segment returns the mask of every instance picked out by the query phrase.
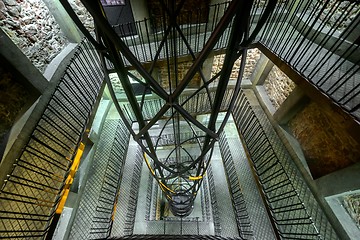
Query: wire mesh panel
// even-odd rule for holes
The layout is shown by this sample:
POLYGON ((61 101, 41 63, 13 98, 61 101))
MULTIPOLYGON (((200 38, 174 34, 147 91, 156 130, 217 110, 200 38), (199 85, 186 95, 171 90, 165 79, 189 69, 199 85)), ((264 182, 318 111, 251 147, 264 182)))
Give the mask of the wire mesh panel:
POLYGON ((243 93, 238 96, 236 107, 233 111, 234 120, 246 145, 246 147, 251 157, 252 166, 258 178, 267 205, 280 237, 283 239, 320 239, 326 236, 329 239, 337 239, 336 235, 327 221, 318 214, 319 208, 315 200, 311 203, 305 204, 305 198, 313 198, 309 190, 303 191, 306 186, 297 184, 303 182, 292 168, 278 156, 279 153, 273 148, 274 142, 270 141, 267 133, 243 93))
POLYGON ((243 195, 238 176, 234 165, 234 161, 230 151, 229 145, 226 138, 225 133, 222 133, 220 137, 219 144, 220 150, 222 157, 225 169, 227 180, 231 194, 232 202, 238 227, 239 233, 242 239, 253 239, 253 231, 250 220, 249 215, 247 211, 246 203, 243 195))
POLYGON ((84 40, 78 47, 66 70, 38 122, 20 156, 16 161, 13 169, 2 188, 0 194, 0 238, 44 238, 48 230, 57 206, 61 198, 68 174, 91 112, 98 95, 103 79, 103 73, 99 65, 99 58, 91 44, 84 40))
MULTIPOLYGON (((247 19, 250 13, 252 2, 233 2, 218 4, 210 7, 208 12, 194 10, 184 15, 184 2, 168 1, 161 1, 159 11, 162 17, 152 21, 152 31, 140 29, 145 26, 151 27, 145 21, 134 24, 140 35, 121 38, 109 25, 101 11, 98 4, 84 3, 93 16, 95 21, 99 26, 99 35, 109 52, 107 56, 113 63, 114 69, 105 69, 109 72, 115 70, 124 90, 123 95, 124 99, 118 100, 113 87, 112 97, 118 105, 117 109, 122 117, 128 120, 137 122, 139 129, 131 133, 144 152, 144 159, 150 171, 155 178, 170 204, 170 209, 174 215, 182 217, 188 216, 192 211, 195 199, 213 152, 214 145, 230 113, 229 106, 234 104, 234 97, 240 88, 240 81, 237 82, 234 88, 227 89, 232 68, 235 60, 242 56, 242 62, 245 62, 247 48, 261 28, 262 22, 255 30, 250 33, 247 19), (210 53, 227 45, 223 68, 213 76, 205 76, 202 66, 210 53), (174 135, 172 146, 168 144, 167 158, 162 162, 157 155, 157 150, 161 143, 162 135, 166 135, 170 130, 174 135), (224 109, 228 112, 220 127, 216 126, 219 112, 224 109), (143 86, 144 90, 141 94, 136 94, 132 80, 143 86), (191 57, 190 65, 181 62, 179 58, 186 55, 191 57), (209 119, 197 119, 197 115, 207 112, 211 113, 209 119), (188 17, 191 24, 186 30, 181 26, 188 17), (155 67, 159 67, 158 74, 159 79, 153 79, 155 67), (187 132, 192 133, 185 139, 181 139, 181 132, 187 132), (151 61, 149 68, 144 68, 142 62, 151 61), (131 65, 135 69, 130 73, 125 67, 131 65), (149 32, 156 41, 143 41, 150 38, 149 32), (189 156, 192 161, 182 161, 185 156, 189 156), (176 159, 175 163, 168 159, 176 159), (190 146, 191 141, 196 143, 190 146), (212 22, 211 28, 208 22, 212 22), (156 142, 152 142, 155 136, 156 142), (147 53, 156 53, 152 55, 147 53), (185 71, 181 72, 184 67, 185 71)), ((124 33, 134 26, 128 24, 116 27, 120 32, 124 33)), ((274 6, 274 0, 267 7, 268 11, 261 16, 262 20, 266 19, 274 6)), ((127 123, 129 129, 132 123, 127 123)), ((242 71, 246 65, 242 64, 242 71)), ((113 81, 109 86, 114 86, 113 81)))
POLYGON ((100 192, 97 199, 96 210, 93 216, 92 223, 92 227, 90 231, 90 238, 93 239, 106 238, 110 236, 113 221, 116 209, 121 180, 123 173, 123 168, 127 152, 129 140, 129 132, 120 120, 117 127, 114 139, 108 159, 102 181, 100 192))
MULTIPOLYGON (((301 1, 292 0, 288 1, 278 1, 275 9, 264 24, 264 28, 254 41, 260 43, 283 60, 314 85, 356 118, 360 118, 359 104, 360 82, 360 64, 359 43, 360 33, 355 30, 359 27, 360 17, 359 11, 360 6, 358 1, 301 1)), ((178 57, 199 53, 215 28, 230 3, 222 3, 209 6, 208 21, 202 22, 201 11, 196 9, 187 13, 190 24, 182 24, 178 26, 183 34, 176 34, 172 37, 176 38, 178 57), (192 53, 187 47, 191 45, 192 53)), ((150 62, 156 59, 166 59, 169 54, 166 48, 162 48, 164 36, 168 35, 167 21, 147 19, 135 23, 141 34, 122 38, 134 55, 142 62, 150 62)), ((250 32, 255 31, 258 24, 261 20, 261 16, 267 12, 266 8, 271 1, 260 1, 254 1, 249 19, 250 23, 250 32)), ((231 23, 216 44, 214 50, 226 49, 230 34, 231 23)), ((115 30, 133 27, 128 24, 117 26, 113 26, 115 30)), ((124 60, 125 64, 130 64, 125 57, 124 60)))
MULTIPOLYGON (((180 25, 176 27, 182 32, 170 37, 172 38, 176 38, 176 45, 172 46, 177 48, 178 56, 187 56, 187 55, 199 53, 209 38, 229 5, 229 2, 222 3, 211 5, 205 9, 194 9, 187 11, 181 11, 181 16, 179 24, 180 25), (186 42, 182 40, 186 38, 186 42)), ((164 11, 158 18, 147 18, 143 20, 119 25, 112 26, 119 36, 123 36, 125 32, 130 31, 136 27, 138 34, 121 38, 129 48, 136 58, 143 62, 151 62, 156 58, 164 60, 169 53, 167 49, 160 46, 164 44, 163 39, 169 32, 169 28, 170 20, 164 11)), ((214 50, 226 48, 230 34, 231 24, 230 24, 220 40, 215 46, 214 50)), ((126 58, 123 58, 125 65, 129 64, 126 58)))
MULTIPOLYGON (((348 112, 358 119, 360 118, 359 106, 360 100, 360 62, 359 45, 360 33, 354 29, 359 29, 360 15, 360 5, 358 1, 292 1, 279 1, 278 5, 267 22, 262 32, 258 37, 258 41, 285 62, 294 68, 300 74, 348 112)), ((257 15, 265 9, 258 0, 258 4, 253 6, 251 22, 255 23, 257 20, 257 15)))

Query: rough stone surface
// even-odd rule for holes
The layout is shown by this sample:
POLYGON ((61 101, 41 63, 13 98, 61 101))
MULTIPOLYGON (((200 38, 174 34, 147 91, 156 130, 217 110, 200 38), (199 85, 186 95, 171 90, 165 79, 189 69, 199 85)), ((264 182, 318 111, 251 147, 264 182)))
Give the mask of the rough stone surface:
POLYGON ((285 74, 277 67, 275 65, 270 72, 267 78, 264 83, 264 87, 267 94, 268 95, 271 102, 275 108, 277 110, 280 106, 290 94, 296 86, 294 82, 285 74))
MULTIPOLYGON (((23 52, 38 69, 43 72, 52 59, 56 57, 59 52, 67 45, 68 41, 61 31, 60 28, 44 3, 40 0, 0 0, 0 26, 2 29, 23 52)), ((90 32, 94 32, 94 24, 91 16, 79 0, 70 0, 69 2, 84 25, 90 32)))
MULTIPOLYGON (((158 66, 158 70, 160 82, 160 84, 163 88, 168 89, 169 89, 168 70, 166 65, 160 65, 162 66, 158 66)), ((177 70, 178 82, 179 82, 183 79, 189 68, 192 66, 193 62, 189 61, 187 62, 182 62, 177 64, 178 72, 177 70)), ((188 86, 189 87, 196 87, 200 86, 201 78, 199 74, 200 73, 196 73, 192 80, 190 82, 188 86)), ((173 90, 176 85, 174 67, 171 63, 170 68, 170 76, 172 87, 173 90)))
POLYGON ((354 221, 360 230, 360 194, 351 194, 344 197, 343 200, 345 208, 354 221))
POLYGON ((0 18, 0 26, 2 29, 23 52, 38 69, 43 72, 52 59, 60 52, 67 43, 67 42, 55 20, 48 10, 44 3, 40 0, 20 0, 16 1, 12 0, 0 0, 0 7, 1 11, 0 18), (1 14, 6 17, 1 17, 1 14))
POLYGON ((93 19, 91 15, 86 9, 83 5, 80 0, 69 0, 69 2, 75 12, 79 18, 82 22, 85 27, 91 33, 93 33, 95 29, 93 19))
POLYGON ((325 110, 312 101, 289 122, 290 129, 299 142, 302 148, 310 170, 314 179, 349 166, 357 162, 360 162, 360 143, 350 136, 343 126, 344 121, 342 115, 334 111, 325 110))
POLYGON ((311 6, 309 10, 310 11, 315 8, 318 15, 320 12, 320 19, 325 22, 327 26, 333 28, 334 26, 337 30, 341 31, 348 27, 360 12, 360 5, 351 1, 344 1, 330 0, 327 4, 322 12, 320 11, 326 3, 326 1, 313 1, 311 6))
MULTIPOLYGON (((256 48, 252 49, 248 49, 247 57, 246 62, 243 78, 244 79, 249 79, 254 70, 256 64, 260 57, 260 53, 262 52, 256 48)), ((225 56, 224 54, 220 54, 222 55, 218 55, 214 56, 213 67, 211 73, 212 78, 217 73, 221 70, 221 69, 223 65, 225 56)), ((230 76, 230 79, 237 79, 239 70, 240 68, 241 60, 241 56, 239 59, 235 61, 234 66, 232 70, 232 72, 230 76)))

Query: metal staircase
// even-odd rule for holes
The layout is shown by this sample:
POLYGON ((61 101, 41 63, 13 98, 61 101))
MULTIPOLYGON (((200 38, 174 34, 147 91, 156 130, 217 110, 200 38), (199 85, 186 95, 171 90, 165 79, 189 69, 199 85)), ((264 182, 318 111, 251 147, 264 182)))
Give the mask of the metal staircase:
MULTIPOLYGON (((110 150, 111 156, 104 165, 105 178, 100 187, 99 203, 91 232, 100 239, 110 236, 119 189, 122 164, 114 159, 122 159, 127 148, 115 146, 126 143, 129 132, 139 145, 146 164, 168 201, 175 216, 185 217, 191 214, 193 205, 211 158, 215 143, 219 140, 240 238, 247 239, 253 238, 253 228, 247 211, 229 144, 222 133, 227 119, 232 114, 251 159, 253 170, 278 239, 338 239, 334 231, 296 170, 277 154, 276 137, 265 127, 266 123, 248 102, 240 87, 248 48, 257 47, 292 70, 294 79, 319 92, 359 122, 360 116, 360 95, 359 13, 345 24, 352 10, 359 9, 359 1, 350 1, 345 4, 340 0, 331 5, 329 1, 235 1, 209 6, 208 22, 199 21, 201 10, 187 13, 187 18, 194 18, 189 25, 177 23, 177 17, 186 1, 161 1, 162 18, 158 21, 148 19, 132 24, 110 26, 103 13, 100 1, 81 1, 93 17, 97 28, 97 37, 87 31, 66 0, 59 0, 87 39, 79 47, 52 95, 29 139, 0 192, 0 238, 21 239, 43 239, 52 234, 52 222, 61 203, 61 197, 66 194, 79 160, 76 156, 92 111, 95 106, 104 78, 110 90, 110 94, 123 121, 117 132, 116 142, 110 150), (226 53, 223 68, 213 77, 205 77, 202 67, 207 57, 221 53, 226 53), (234 61, 241 57, 242 61, 238 79, 234 85, 228 81, 234 61), (159 63, 167 67, 167 84, 162 83, 153 76, 159 63), (117 73, 124 91, 120 94, 114 90, 108 73, 117 73), (177 68, 183 59, 193 62, 184 77, 180 79, 177 68), (142 96, 135 95, 130 77, 144 88, 142 96), (165 146, 172 147, 165 158, 158 156, 158 149, 165 146), (228 112, 219 127, 214 125, 221 111, 228 112), (190 143, 197 146, 197 155, 190 154, 186 146, 190 143), (210 120, 202 122, 195 116, 210 113, 210 120), (195 75, 200 75, 200 82, 195 89, 191 83, 195 75), (155 125, 160 122, 163 126, 155 135, 155 125), (124 32, 137 32, 137 34, 124 37, 124 32), (132 123, 137 123, 140 127, 134 131, 132 123), (333 16, 340 11, 334 24, 333 16), (126 30, 134 27, 137 31, 126 30)), ((218 236, 170 235, 132 235, 118 239, 230 239, 218 236)), ((129 197, 129 203, 127 224, 122 230, 131 235, 135 217, 137 188, 137 183, 129 197)), ((221 231, 218 214, 214 214, 215 234, 221 231)), ((213 175, 210 171, 208 187, 215 191, 213 175)), ((210 202, 219 202, 213 194, 210 202)))

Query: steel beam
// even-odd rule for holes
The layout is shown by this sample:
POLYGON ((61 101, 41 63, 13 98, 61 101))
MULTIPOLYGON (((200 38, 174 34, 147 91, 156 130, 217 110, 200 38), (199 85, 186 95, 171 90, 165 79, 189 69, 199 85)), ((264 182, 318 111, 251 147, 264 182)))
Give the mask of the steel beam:
POLYGON ((153 87, 154 91, 157 95, 167 101, 169 96, 166 92, 144 67, 143 67, 141 63, 133 54, 126 45, 116 33, 110 25, 107 20, 99 10, 102 8, 100 3, 98 1, 84 0, 80 0, 93 17, 96 24, 103 33, 112 43, 116 48, 116 50, 119 50, 126 58, 138 71, 140 75, 142 75, 145 80, 153 87))
POLYGON ((186 88, 188 84, 192 79, 200 67, 206 59, 225 30, 238 10, 239 6, 241 5, 242 1, 232 1, 218 24, 211 35, 204 47, 195 61, 186 74, 184 78, 180 83, 175 90, 170 96, 171 99, 177 99, 185 88, 186 88))

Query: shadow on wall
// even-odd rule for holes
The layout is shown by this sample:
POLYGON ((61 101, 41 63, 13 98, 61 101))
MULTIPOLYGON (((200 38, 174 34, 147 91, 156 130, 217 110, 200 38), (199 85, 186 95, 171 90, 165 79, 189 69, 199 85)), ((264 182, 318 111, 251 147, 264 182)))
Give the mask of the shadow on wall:
POLYGON ((355 163, 360 162, 360 143, 347 132, 344 127, 344 118, 340 113, 333 111, 323 109, 318 104, 311 102, 291 120, 288 123, 293 134, 297 139, 302 147, 304 154, 313 178, 316 179, 325 175, 347 167, 355 163))

